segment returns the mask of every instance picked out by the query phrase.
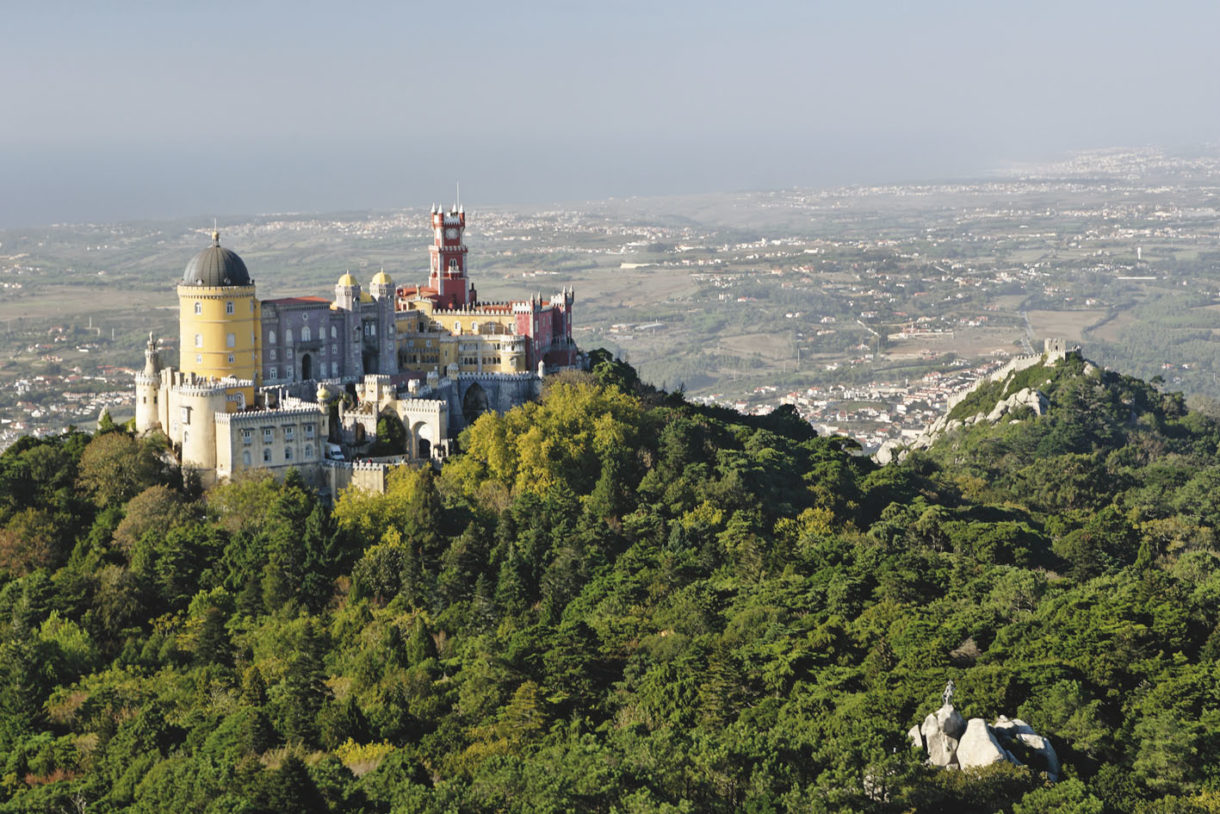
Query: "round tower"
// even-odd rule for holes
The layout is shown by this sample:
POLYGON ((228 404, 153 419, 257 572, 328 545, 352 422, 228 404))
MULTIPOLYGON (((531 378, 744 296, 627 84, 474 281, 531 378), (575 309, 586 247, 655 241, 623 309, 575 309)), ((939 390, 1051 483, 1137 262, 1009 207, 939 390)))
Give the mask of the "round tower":
POLYGON ((138 434, 145 434, 159 427, 160 423, 158 416, 158 401, 160 386, 160 362, 154 335, 150 332, 145 352, 145 366, 135 377, 135 414, 136 430, 138 434))
POLYGON ((180 349, 179 370, 206 379, 236 378, 257 383, 261 376, 261 313, 254 286, 244 263, 237 254, 220 246, 218 232, 212 232, 212 244, 188 263, 178 288, 180 311, 180 349))

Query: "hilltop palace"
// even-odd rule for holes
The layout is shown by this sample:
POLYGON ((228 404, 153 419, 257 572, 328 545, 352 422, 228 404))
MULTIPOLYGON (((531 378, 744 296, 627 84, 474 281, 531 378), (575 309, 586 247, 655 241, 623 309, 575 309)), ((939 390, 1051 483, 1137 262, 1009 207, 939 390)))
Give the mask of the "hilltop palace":
POLYGON ((219 244, 219 235, 187 265, 177 289, 180 311, 179 367, 162 366, 154 337, 150 334, 144 369, 135 376, 136 429, 139 433, 164 432, 184 469, 195 470, 206 485, 246 470, 264 468, 280 474, 294 466, 316 486, 336 491, 351 482, 375 489, 382 487, 387 463, 444 458, 459 431, 488 409, 503 411, 539 395, 543 373, 577 366, 580 357, 572 338, 573 292, 567 288, 549 298, 483 303, 467 275, 464 208, 432 209, 431 270, 425 285, 397 286, 383 270, 373 277, 366 292, 349 272, 338 279, 333 300, 313 296, 257 300, 254 282, 240 256, 219 244), (406 432, 406 452, 392 461, 365 461, 383 415, 400 419, 406 432))

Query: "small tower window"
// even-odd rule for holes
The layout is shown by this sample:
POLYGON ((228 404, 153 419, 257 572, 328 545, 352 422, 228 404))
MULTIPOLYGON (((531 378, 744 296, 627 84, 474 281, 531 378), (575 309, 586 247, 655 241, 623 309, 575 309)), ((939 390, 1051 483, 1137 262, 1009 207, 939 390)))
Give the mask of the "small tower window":
POLYGON ((203 358, 201 354, 197 354, 196 357, 196 364, 202 364, 203 360, 203 358))
POLYGON ((194 339, 196 348, 201 348, 203 345, 203 338, 201 334, 196 334, 194 339))
POLYGON ((234 333, 228 333, 226 336, 226 347, 230 348, 234 348, 236 344, 236 338, 234 333))
POLYGON ((234 302, 230 301, 226 301, 226 314, 235 314, 235 309, 234 302))
POLYGON ((235 363, 235 359, 234 354, 230 353, 227 358, 229 364, 233 364, 235 363))
POLYGON ((454 323, 453 332, 456 334, 461 334, 462 330, 460 321, 455 321, 454 323))
POLYGON ((194 313, 199 316, 202 312, 202 304, 199 300, 194 303, 194 313))

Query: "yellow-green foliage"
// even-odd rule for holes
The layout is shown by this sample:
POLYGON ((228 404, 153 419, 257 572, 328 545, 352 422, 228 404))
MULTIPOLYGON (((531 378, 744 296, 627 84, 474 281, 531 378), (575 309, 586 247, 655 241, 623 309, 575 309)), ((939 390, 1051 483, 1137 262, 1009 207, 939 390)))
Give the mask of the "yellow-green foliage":
POLYGON ((350 738, 335 749, 336 754, 344 765, 358 778, 376 769, 387 756, 397 748, 387 742, 359 744, 350 738))
POLYGON ((447 465, 441 478, 448 489, 474 499, 488 480, 517 492, 530 491, 541 494, 558 482, 565 482, 577 492, 587 492, 598 472, 598 461, 613 451, 633 447, 639 431, 641 409, 638 401, 614 388, 600 388, 586 381, 556 383, 548 388, 541 403, 532 403, 503 415, 485 413, 459 439, 465 455, 447 465))

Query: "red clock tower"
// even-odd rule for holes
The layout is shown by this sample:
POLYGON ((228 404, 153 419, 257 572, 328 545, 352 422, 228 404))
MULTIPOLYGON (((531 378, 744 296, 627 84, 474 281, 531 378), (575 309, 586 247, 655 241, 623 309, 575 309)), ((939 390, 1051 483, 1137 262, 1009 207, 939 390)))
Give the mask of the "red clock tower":
POLYGON ((431 263, 429 286, 437 291, 437 307, 451 309, 460 308, 473 304, 474 293, 466 274, 466 259, 468 250, 463 241, 465 222, 464 208, 456 206, 446 213, 439 207, 434 207, 431 214, 434 233, 434 244, 430 247, 431 263))

